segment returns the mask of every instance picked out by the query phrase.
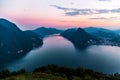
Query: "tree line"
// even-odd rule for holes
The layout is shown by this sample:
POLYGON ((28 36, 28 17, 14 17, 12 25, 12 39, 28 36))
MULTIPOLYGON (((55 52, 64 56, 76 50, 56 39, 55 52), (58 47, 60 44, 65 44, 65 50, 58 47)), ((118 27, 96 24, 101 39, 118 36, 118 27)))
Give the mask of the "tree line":
MULTIPOLYGON (((89 80, 120 80, 120 74, 117 73, 113 74, 105 74, 98 72, 96 72, 92 70, 83 68, 84 67, 72 68, 71 68, 63 66, 58 66, 53 64, 51 65, 43 66, 35 69, 31 72, 34 73, 32 74, 40 72, 50 74, 57 76, 59 76, 67 78, 68 80, 72 80, 74 76, 75 76, 79 77, 83 80, 87 77, 91 77, 90 78, 89 80)), ((0 79, 3 79, 7 77, 14 76, 26 73, 29 73, 24 69, 22 69, 18 71, 11 72, 7 69, 3 69, 5 70, 0 71, 0 79)))

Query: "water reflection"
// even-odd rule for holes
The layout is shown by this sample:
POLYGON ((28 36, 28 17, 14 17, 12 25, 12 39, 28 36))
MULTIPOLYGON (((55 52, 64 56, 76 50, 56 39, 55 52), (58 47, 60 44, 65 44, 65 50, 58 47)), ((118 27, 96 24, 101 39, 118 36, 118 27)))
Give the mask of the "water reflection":
POLYGON ((51 36, 44 39, 44 45, 42 47, 35 50, 33 50, 29 53, 23 58, 22 59, 12 63, 11 63, 6 66, 12 70, 17 70, 21 68, 24 68, 28 70, 32 70, 37 67, 49 64, 53 64, 62 65, 73 67, 84 66, 84 67, 92 69, 100 72, 111 73, 120 72, 120 49, 119 47, 105 46, 91 46, 87 49, 83 51, 76 50, 71 42, 67 40, 62 37, 58 36, 51 36))

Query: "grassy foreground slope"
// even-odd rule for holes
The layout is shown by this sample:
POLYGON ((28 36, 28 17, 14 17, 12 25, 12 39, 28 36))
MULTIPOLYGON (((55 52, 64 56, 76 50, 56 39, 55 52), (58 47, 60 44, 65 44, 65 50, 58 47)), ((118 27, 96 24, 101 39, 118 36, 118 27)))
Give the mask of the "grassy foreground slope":
POLYGON ((107 80, 102 78, 101 79, 97 79, 92 77, 88 75, 87 75, 83 78, 78 77, 76 76, 72 76, 72 79, 66 79, 68 78, 64 76, 52 75, 54 74, 40 73, 24 73, 26 74, 21 74, 16 76, 12 76, 2 80, 107 80))
POLYGON ((36 69, 32 72, 27 72, 23 69, 19 71, 15 72, 9 72, 9 70, 4 70, 0 72, 0 80, 120 80, 120 74, 116 73, 117 74, 105 74, 93 71, 89 69, 86 69, 82 67, 76 68, 75 69, 66 67, 62 67, 54 65, 50 65, 46 66, 40 67, 36 69))

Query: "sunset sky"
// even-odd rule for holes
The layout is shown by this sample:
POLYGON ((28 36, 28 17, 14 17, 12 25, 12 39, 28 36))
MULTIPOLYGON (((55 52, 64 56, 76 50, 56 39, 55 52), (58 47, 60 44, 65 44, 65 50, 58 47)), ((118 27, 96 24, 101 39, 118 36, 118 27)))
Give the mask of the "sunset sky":
POLYGON ((116 29, 120 28, 120 0, 0 0, 0 18, 4 18, 9 20, 15 23, 22 29, 34 29, 41 26, 54 27, 62 28, 79 27, 86 27, 90 26, 101 27, 112 29, 116 29))

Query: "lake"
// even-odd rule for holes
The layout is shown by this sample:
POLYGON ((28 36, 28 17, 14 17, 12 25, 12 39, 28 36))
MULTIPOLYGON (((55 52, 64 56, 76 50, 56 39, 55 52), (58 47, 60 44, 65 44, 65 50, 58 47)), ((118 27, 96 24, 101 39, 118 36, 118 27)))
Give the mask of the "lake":
POLYGON ((87 50, 81 50, 81 51, 76 49, 72 43, 66 39, 58 35, 53 35, 55 36, 51 36, 44 38, 44 42, 43 46, 34 50, 30 51, 27 55, 22 58, 18 60, 13 62, 6 65, 10 70, 18 70, 22 68, 24 68, 29 71, 30 71, 41 66, 43 66, 49 64, 55 64, 65 66, 72 67, 76 67, 83 66, 83 67, 91 69, 97 71, 107 73, 113 73, 120 72, 120 47, 110 46, 91 46, 86 49, 87 50))

